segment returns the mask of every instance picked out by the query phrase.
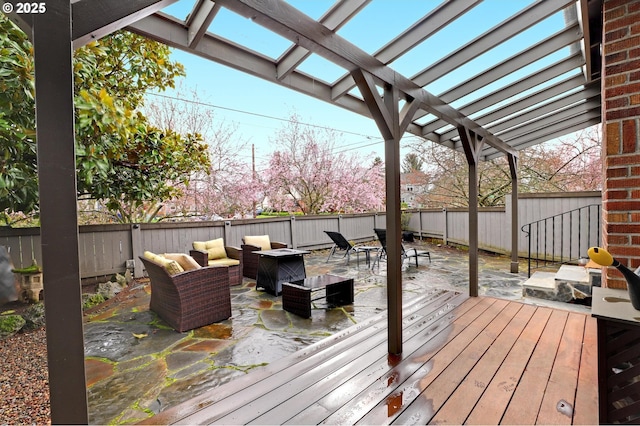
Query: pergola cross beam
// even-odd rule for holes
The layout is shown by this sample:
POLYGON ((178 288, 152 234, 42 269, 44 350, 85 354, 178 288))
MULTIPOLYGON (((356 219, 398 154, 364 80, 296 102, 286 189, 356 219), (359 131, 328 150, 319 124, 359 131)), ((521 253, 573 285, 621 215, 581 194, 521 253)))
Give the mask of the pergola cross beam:
POLYGON ((344 68, 350 72, 360 69, 364 70, 383 83, 394 87, 401 92, 403 97, 418 100, 421 108, 457 127, 461 126, 469 129, 481 136, 487 144, 506 154, 517 155, 517 151, 440 99, 427 91, 406 77, 395 71, 383 63, 286 3, 278 0, 217 0, 222 6, 254 21, 259 24, 344 68))

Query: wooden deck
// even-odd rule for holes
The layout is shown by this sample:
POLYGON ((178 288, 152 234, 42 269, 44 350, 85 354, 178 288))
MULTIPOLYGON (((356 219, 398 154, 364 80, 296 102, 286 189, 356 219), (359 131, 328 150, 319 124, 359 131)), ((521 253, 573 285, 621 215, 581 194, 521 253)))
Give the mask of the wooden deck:
POLYGON ((371 318, 309 347, 148 419, 149 424, 248 424, 356 424, 425 424, 429 423, 482 424, 598 424, 596 321, 588 315, 484 297, 471 298, 452 292, 438 291, 404 306, 404 340, 402 357, 394 357, 387 354, 386 313, 371 318))

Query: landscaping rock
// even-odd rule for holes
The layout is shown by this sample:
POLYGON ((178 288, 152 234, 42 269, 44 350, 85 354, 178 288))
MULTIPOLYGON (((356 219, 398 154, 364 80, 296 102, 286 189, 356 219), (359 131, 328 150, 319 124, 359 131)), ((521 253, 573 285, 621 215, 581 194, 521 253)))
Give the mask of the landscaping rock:
POLYGON ((22 329, 26 322, 22 316, 18 315, 0 315, 0 340, 3 340, 15 334, 22 329))
POLYGON ((118 282, 112 282, 112 281, 104 283, 99 283, 96 288, 96 293, 101 296, 106 300, 113 298, 116 295, 121 292, 126 285, 126 283, 123 276, 119 275, 115 278, 122 277, 122 283, 119 279, 118 282))
POLYGON ((26 322, 23 328, 25 330, 34 330, 39 328, 45 325, 45 309, 43 303, 35 303, 28 308, 22 315, 26 322))

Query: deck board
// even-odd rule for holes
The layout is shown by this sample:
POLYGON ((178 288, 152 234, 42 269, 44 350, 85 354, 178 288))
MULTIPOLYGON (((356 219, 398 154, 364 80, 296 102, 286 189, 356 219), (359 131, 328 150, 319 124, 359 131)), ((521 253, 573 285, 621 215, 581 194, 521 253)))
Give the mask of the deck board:
POLYGON ((472 298, 453 292, 441 291, 418 298, 403 307, 403 355, 393 357, 387 353, 386 312, 240 378, 148 419, 148 424, 399 424, 409 423, 500 424, 597 424, 597 360, 595 320, 583 314, 486 297, 472 298))
POLYGON ((470 424, 498 424, 502 417, 515 391, 517 385, 525 370, 527 362, 530 358, 552 313, 551 309, 544 309, 538 308, 501 365, 492 379, 487 386, 475 407, 470 407, 471 411, 467 418, 460 420, 459 424, 466 422, 470 424))

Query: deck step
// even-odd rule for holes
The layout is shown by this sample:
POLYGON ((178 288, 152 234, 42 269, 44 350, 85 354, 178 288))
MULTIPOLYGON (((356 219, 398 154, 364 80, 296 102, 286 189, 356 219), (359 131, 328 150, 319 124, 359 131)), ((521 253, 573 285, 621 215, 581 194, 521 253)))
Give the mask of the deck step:
POLYGON ((523 296, 563 302, 568 302, 590 298, 592 285, 599 285, 599 273, 583 266, 566 265, 562 265, 557 272, 545 272, 539 271, 534 273, 528 280, 523 283, 523 296))

